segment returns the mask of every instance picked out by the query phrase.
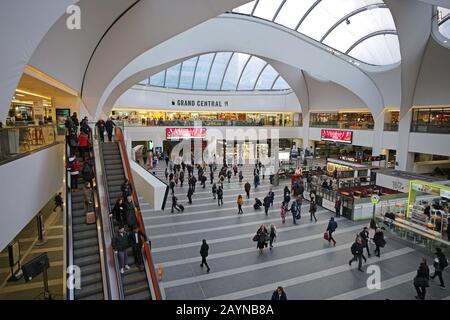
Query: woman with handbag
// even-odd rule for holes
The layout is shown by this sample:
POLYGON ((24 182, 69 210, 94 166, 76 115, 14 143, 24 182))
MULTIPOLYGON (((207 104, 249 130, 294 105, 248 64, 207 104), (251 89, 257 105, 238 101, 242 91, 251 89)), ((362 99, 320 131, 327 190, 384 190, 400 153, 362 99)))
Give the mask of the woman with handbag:
POLYGON ((423 258, 422 261, 419 266, 416 277, 414 279, 414 286, 417 292, 417 296, 415 296, 416 299, 421 300, 425 300, 426 291, 426 287, 429 287, 429 277, 430 279, 429 269, 425 258, 423 258))

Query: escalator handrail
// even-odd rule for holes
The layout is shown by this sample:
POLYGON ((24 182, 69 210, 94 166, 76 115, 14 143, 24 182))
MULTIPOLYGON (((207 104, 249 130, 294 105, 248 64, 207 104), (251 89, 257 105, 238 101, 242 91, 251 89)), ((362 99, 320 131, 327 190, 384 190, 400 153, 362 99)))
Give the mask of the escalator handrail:
POLYGON ((96 207, 94 202, 94 210, 96 214, 96 218, 97 236, 98 240, 100 261, 102 276, 103 291, 105 300, 111 297, 110 279, 109 274, 106 270, 106 256, 104 230, 102 219, 102 208, 100 204, 98 185, 97 171, 95 164, 95 157, 93 145, 93 139, 92 128, 89 133, 89 140, 91 144, 92 150, 92 160, 94 160, 93 167, 94 178, 96 183, 96 187, 91 190, 93 198, 97 205, 96 207))
MULTIPOLYGON (((66 158, 64 166, 64 170, 66 171, 66 213, 65 217, 66 221, 66 243, 65 241, 66 249, 66 264, 63 271, 65 275, 64 278, 67 282, 67 276, 66 272, 68 266, 73 266, 74 262, 73 257, 73 246, 72 213, 72 205, 71 180, 69 171, 67 169, 68 158, 70 155, 70 150, 68 145, 66 142, 65 147, 65 154, 66 158)), ((66 281, 65 289, 66 295, 66 299, 70 300, 74 300, 74 290, 73 286, 68 286, 66 281)))
MULTIPOLYGON (((109 191, 108 186, 107 177, 104 163, 103 154, 103 144, 99 141, 99 151, 100 161, 102 165, 101 167, 103 179, 103 184, 105 189, 106 201, 107 199, 108 218, 110 225, 110 232, 111 240, 113 240, 116 235, 115 234, 114 224, 113 217, 110 217, 110 212, 112 211, 110 203, 109 191)), ((113 253, 114 257, 114 261, 117 278, 118 287, 120 300, 124 300, 123 282, 122 279, 119 268, 118 256, 114 251, 113 253)), ((98 133, 96 128, 96 132, 98 133)))
MULTIPOLYGON (((116 137, 119 143, 120 148, 122 153, 123 163, 124 169, 132 188, 133 199, 137 210, 137 217, 140 230, 143 234, 146 234, 145 228, 137 196, 129 162, 127 154, 125 147, 122 129, 118 127, 115 128, 116 137)), ((162 300, 161 292, 155 270, 154 264, 151 255, 149 246, 147 242, 144 242, 144 247, 145 257, 149 270, 150 275, 150 279, 148 279, 152 293, 154 293, 154 300, 162 300)))

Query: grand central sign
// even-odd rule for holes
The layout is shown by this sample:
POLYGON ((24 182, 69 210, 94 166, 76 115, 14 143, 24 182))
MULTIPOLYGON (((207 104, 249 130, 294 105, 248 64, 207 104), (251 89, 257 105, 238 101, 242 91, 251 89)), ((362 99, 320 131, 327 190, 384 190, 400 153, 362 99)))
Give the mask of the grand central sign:
POLYGON ((197 107, 228 107, 230 102, 226 101, 214 100, 187 100, 179 99, 177 100, 172 100, 172 106, 176 106, 197 107))

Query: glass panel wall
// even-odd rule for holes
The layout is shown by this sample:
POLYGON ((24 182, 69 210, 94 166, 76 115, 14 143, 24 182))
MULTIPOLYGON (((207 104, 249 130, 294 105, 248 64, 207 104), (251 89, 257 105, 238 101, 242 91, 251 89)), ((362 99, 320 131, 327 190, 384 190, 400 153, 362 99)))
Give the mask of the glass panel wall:
POLYGON ((385 131, 398 131, 399 117, 399 111, 387 111, 387 113, 385 117, 384 130, 385 131))
POLYGON ((417 108, 413 109, 411 128, 411 132, 438 133, 450 133, 450 107, 446 107, 442 108, 417 108))
POLYGON ((325 113, 311 113, 310 127, 333 128, 346 129, 373 130, 374 126, 374 121, 372 116, 370 112, 344 112, 340 113, 336 112, 329 112, 325 113))
POLYGON ((194 125, 194 121, 202 121, 204 126, 277 126, 294 127, 302 126, 302 118, 300 113, 278 112, 274 113, 268 112, 263 113, 241 112, 179 112, 135 110, 117 110, 112 111, 112 118, 119 121, 123 121, 124 125, 131 126, 190 126, 194 125))

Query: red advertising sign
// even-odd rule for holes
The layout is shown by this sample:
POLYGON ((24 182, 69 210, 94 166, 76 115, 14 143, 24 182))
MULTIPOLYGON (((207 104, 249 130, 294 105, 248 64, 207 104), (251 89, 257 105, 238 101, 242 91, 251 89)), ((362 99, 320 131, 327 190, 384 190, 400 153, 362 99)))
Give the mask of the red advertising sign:
POLYGON ((166 128, 166 139, 169 140, 189 139, 194 138, 206 138, 206 128, 166 128))
POLYGON ((352 131, 335 130, 323 129, 321 131, 321 140, 324 141, 330 141, 343 143, 347 143, 351 144, 352 142, 352 131))

